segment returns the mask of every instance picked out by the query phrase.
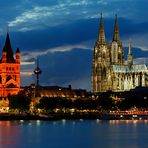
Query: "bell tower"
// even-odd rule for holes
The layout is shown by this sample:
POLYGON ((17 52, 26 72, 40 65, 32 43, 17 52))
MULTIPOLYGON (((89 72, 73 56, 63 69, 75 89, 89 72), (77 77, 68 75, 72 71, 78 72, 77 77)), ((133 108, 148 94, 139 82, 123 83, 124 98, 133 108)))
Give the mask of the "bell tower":
POLYGON ((14 59, 14 55, 11 44, 9 34, 7 33, 6 39, 2 52, 2 57, 0 61, 0 97, 7 97, 9 95, 13 95, 17 94, 20 90, 20 50, 18 49, 16 50, 16 54, 14 59))

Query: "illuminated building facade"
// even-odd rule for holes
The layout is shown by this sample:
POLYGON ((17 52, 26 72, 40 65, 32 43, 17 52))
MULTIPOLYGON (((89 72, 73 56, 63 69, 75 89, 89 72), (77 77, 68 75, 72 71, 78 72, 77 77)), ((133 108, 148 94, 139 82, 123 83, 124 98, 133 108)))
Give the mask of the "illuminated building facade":
POLYGON ((20 90, 20 51, 18 47, 16 50, 15 57, 12 49, 10 40, 8 32, 7 35, 6 39, 5 44, 2 51, 2 56, 0 62, 0 97, 6 97, 10 94, 11 95, 19 94, 18 93, 20 90))
POLYGON ((131 89, 133 89, 138 86, 147 86, 147 81, 148 69, 146 65, 144 64, 133 64, 133 57, 132 52, 131 43, 129 43, 129 47, 127 59, 127 62, 125 62, 124 55, 124 51, 120 37, 118 27, 117 15, 116 14, 115 20, 113 37, 111 43, 107 45, 107 41, 106 41, 104 28, 102 15, 101 13, 98 38, 95 45, 94 50, 93 60, 92 71, 92 91, 95 92, 105 92, 109 90, 114 91, 127 91, 131 89))
POLYGON ((69 87, 65 87, 53 86, 39 86, 37 90, 37 92, 35 88, 36 88, 34 84, 33 84, 27 88, 26 91, 26 95, 27 93, 30 94, 30 93, 35 94, 33 95, 39 98, 45 97, 52 98, 63 98, 75 100, 76 99, 81 98, 85 99, 88 98, 88 94, 86 90, 82 89, 72 89, 70 84, 69 87))

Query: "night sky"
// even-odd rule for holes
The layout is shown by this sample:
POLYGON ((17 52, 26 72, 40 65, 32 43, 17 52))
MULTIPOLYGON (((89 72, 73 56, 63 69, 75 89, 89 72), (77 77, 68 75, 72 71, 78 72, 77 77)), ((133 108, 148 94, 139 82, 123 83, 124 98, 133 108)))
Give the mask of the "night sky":
POLYGON ((148 0, 0 0, 0 48, 2 49, 4 44, 7 31, 9 30, 13 51, 15 52, 16 48, 19 47, 21 51, 21 84, 22 86, 34 83, 35 79, 33 74, 33 70, 35 67, 35 61, 37 56, 39 56, 40 62, 40 67, 43 72, 41 76, 40 83, 42 85, 50 85, 67 86, 71 84, 73 88, 84 88, 90 91, 91 85, 92 50, 97 39, 100 13, 102 12, 106 37, 109 44, 112 39, 114 20, 115 14, 117 14, 120 34, 121 39, 126 52, 127 53, 128 40, 130 39, 132 43, 134 58, 134 63, 148 63, 147 57, 148 57, 148 0))

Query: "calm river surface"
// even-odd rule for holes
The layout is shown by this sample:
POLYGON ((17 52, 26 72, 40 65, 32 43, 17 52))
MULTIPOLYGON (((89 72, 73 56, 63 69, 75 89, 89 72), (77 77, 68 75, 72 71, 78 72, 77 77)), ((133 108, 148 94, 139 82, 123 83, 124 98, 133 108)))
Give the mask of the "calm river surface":
POLYGON ((61 120, 59 121, 0 121, 0 148, 148 148, 148 121, 110 121, 88 120, 61 120))

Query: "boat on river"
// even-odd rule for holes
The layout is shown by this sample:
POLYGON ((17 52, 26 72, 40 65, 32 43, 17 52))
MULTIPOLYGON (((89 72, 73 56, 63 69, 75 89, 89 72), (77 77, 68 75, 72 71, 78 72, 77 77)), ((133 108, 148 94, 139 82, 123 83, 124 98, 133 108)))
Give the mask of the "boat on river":
POLYGON ((131 110, 126 110, 128 111, 109 111, 109 112, 104 114, 102 117, 103 120, 148 120, 148 111, 131 110))

